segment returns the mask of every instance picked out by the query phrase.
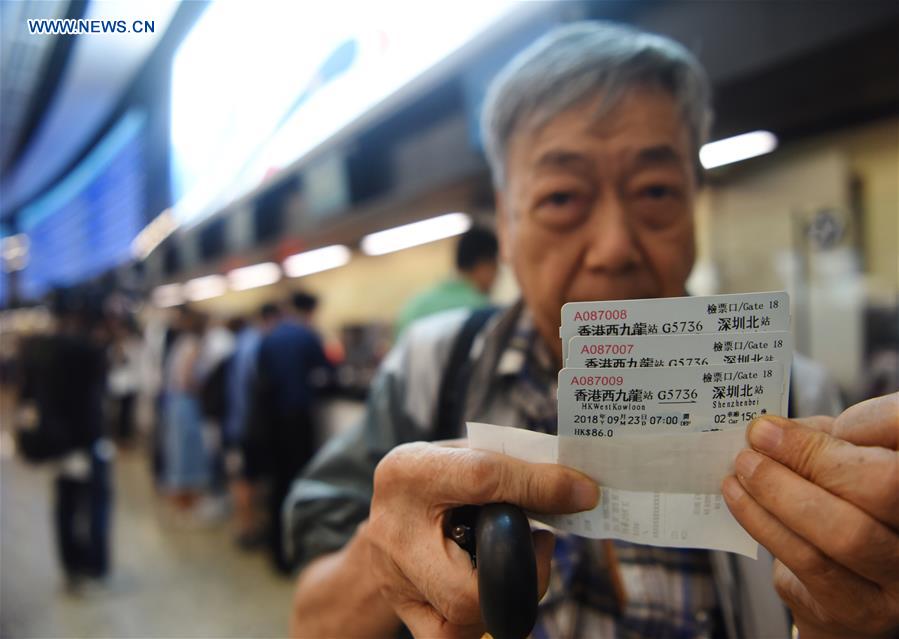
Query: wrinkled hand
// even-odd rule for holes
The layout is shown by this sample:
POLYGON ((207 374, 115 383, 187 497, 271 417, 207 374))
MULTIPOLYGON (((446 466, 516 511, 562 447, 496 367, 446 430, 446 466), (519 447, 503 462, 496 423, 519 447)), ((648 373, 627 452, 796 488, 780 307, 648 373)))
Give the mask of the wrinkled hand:
POLYGON ((747 439, 754 450, 743 450, 736 459, 736 477, 725 478, 722 488, 730 510, 745 529, 777 558, 773 579, 778 593, 794 613, 802 637, 825 636, 884 636, 899 629, 899 416, 899 392, 855 405, 834 419, 822 417, 792 420, 772 416, 752 422, 747 439))
MULTIPOLYGON (((382 594, 416 637, 479 637, 484 632, 478 604, 477 577, 467 553, 444 536, 443 523, 448 511, 460 505, 502 502, 516 504, 527 510, 545 513, 570 513, 594 507, 599 498, 598 488, 592 480, 574 470, 551 464, 533 464, 495 453, 423 443, 414 443, 397 447, 380 462, 374 475, 374 493, 368 522, 363 533, 370 542, 372 566, 382 594)), ((542 597, 548 585, 553 538, 546 530, 534 533, 539 592, 542 597)))

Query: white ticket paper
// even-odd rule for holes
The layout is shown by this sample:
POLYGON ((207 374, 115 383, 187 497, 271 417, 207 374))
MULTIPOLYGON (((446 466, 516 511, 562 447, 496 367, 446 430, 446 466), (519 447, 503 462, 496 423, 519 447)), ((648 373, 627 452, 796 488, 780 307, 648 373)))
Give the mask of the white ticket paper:
POLYGON ((563 437, 559 440, 558 463, 581 469, 602 486, 642 491, 681 493, 719 494, 722 479, 733 472, 733 461, 739 451, 746 447, 745 428, 739 427, 721 431, 690 433, 615 436, 611 438, 583 440, 563 437))
POLYGON ((564 368, 558 376, 558 433, 562 440, 560 451, 564 455, 570 447, 580 446, 583 441, 610 438, 622 435, 642 435, 652 433, 685 433, 742 427, 757 416, 764 414, 777 414, 781 409, 783 390, 782 366, 778 363, 734 366, 628 369, 590 369, 564 368))
POLYGON ((626 337, 648 335, 681 335, 685 334, 788 331, 790 327, 789 299, 785 292, 769 292, 698 297, 689 297, 567 303, 562 307, 560 333, 563 351, 563 361, 567 361, 569 342, 575 336, 611 337, 626 337))
POLYGON ((692 334, 675 336, 601 337, 575 336, 569 341, 568 357, 564 366, 574 368, 643 368, 730 365, 784 362, 790 362, 792 358, 792 335, 786 331, 775 332, 727 334, 692 334))
MULTIPOLYGON (((593 510, 569 515, 551 515, 531 514, 532 518, 563 531, 591 538, 609 538, 656 546, 714 549, 738 553, 753 558, 757 558, 757 544, 734 519, 719 494, 698 494, 651 491, 615 488, 603 485, 600 505, 593 510)), ((559 437, 520 429, 477 423, 468 423, 468 443, 470 447, 504 454, 534 463, 559 463, 559 437)), ((595 463, 587 458, 582 467, 566 464, 594 477, 598 470, 595 463)), ((644 444, 651 439, 670 436, 645 435, 639 438, 644 444)), ((702 433, 701 436, 714 436, 720 433, 702 433)))
POLYGON ((618 369, 731 365, 740 365, 760 363, 780 363, 784 371, 784 382, 780 414, 785 415, 788 408, 789 380, 792 362, 792 335, 786 331, 757 333, 712 333, 665 336, 611 337, 592 337, 576 336, 570 339, 566 366, 574 368, 605 368, 618 369))

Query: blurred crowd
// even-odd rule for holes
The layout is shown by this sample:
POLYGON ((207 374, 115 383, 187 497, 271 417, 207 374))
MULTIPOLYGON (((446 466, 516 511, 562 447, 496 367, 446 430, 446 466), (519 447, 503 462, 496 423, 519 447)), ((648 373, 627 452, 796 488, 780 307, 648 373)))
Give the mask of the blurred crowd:
POLYGON ((317 298, 300 291, 281 303, 266 303, 254 316, 214 319, 188 306, 176 308, 168 321, 139 324, 134 316, 109 310, 109 298, 73 289, 57 291, 50 302, 52 330, 21 338, 16 359, 6 365, 4 382, 16 392, 15 430, 19 453, 30 462, 52 464, 56 475, 54 514, 59 552, 68 586, 75 591, 100 581, 109 573, 113 482, 112 464, 116 449, 132 454, 147 450, 157 493, 166 504, 168 523, 181 528, 231 522, 236 544, 243 549, 266 548, 278 572, 290 571, 281 551, 279 510, 292 480, 316 449, 315 403, 333 386, 335 370, 312 323, 317 298), (140 397, 149 398, 150 430, 143 433, 136 425, 140 397))
MULTIPOLYGON (((288 575, 292 568, 284 550, 280 512, 291 485, 329 431, 321 422, 321 400, 347 389, 340 381, 346 351, 339 343, 326 346, 314 323, 318 297, 302 290, 264 305, 250 316, 213 317, 187 305, 161 311, 123 293, 92 285, 56 290, 46 301, 51 320, 41 331, 7 336, 3 364, 2 383, 15 405, 13 427, 18 451, 27 462, 52 466, 55 477, 53 512, 57 544, 67 588, 74 593, 102 588, 110 569, 114 480, 113 464, 116 453, 144 456, 168 525, 175 528, 230 527, 237 549, 266 552, 276 573, 288 575)), ((399 338, 411 322, 444 309, 485 307, 497 274, 498 244, 492 231, 475 227, 458 238, 454 274, 412 297, 399 314, 394 331, 399 338)))

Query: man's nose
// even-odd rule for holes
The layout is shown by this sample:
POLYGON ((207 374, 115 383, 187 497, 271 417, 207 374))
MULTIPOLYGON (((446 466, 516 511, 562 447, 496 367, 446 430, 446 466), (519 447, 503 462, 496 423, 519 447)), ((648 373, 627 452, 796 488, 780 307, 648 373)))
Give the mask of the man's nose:
POLYGON ((642 257, 634 227, 620 198, 616 195, 609 195, 597 201, 591 215, 590 223, 586 230, 588 235, 586 239, 587 244, 584 256, 584 264, 588 269, 616 272, 629 270, 640 264, 642 257))

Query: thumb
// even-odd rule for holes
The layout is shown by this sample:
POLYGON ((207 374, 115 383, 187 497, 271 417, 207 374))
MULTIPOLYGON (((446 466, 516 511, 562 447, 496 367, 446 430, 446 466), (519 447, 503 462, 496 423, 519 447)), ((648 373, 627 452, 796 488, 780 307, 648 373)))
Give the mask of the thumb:
POLYGON ((551 565, 555 543, 555 537, 553 533, 548 530, 540 529, 532 532, 533 541, 536 561, 538 590, 538 600, 542 599, 546 593, 548 589, 551 571, 551 565))
POLYGON ((834 436, 860 446, 878 446, 899 451, 899 392, 887 395, 870 399, 850 407, 835 419, 831 432, 834 436))

